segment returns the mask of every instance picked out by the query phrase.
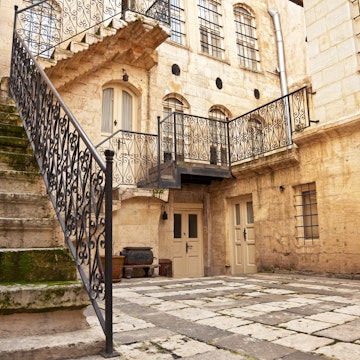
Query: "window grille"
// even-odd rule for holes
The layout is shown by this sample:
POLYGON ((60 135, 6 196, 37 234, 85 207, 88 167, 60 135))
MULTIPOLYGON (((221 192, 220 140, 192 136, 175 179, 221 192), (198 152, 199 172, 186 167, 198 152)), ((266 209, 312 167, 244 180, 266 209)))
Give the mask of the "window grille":
POLYGON ((360 65, 360 0, 350 0, 353 6, 352 13, 353 11, 354 28, 354 32, 357 42, 356 47, 357 45, 357 49, 358 61, 360 65))
POLYGON ((227 153, 226 147, 227 135, 227 131, 226 124, 228 117, 224 110, 220 109, 219 107, 213 106, 209 112, 209 119, 216 120, 216 121, 209 121, 210 149, 210 164, 217 164, 220 159, 221 164, 226 163, 227 153))
POLYGON ((247 9, 238 6, 234 8, 234 13, 236 32, 237 49, 238 59, 240 65, 254 71, 259 71, 259 58, 255 22, 255 18, 247 9))
POLYGON ((185 34, 184 30, 185 26, 184 15, 183 0, 171 0, 170 3, 171 28, 171 40, 182 45, 185 45, 185 34))
POLYGON ((218 58, 223 59, 224 55, 223 41, 222 30, 222 25, 221 2, 213 0, 199 0, 198 6, 199 8, 200 34, 200 38, 201 52, 218 58))
POLYGON ((305 245, 309 241, 313 242, 315 240, 319 238, 319 230, 318 215, 317 198, 316 187, 315 183, 307 183, 299 186, 295 188, 295 197, 296 219, 297 239, 303 239, 305 245))

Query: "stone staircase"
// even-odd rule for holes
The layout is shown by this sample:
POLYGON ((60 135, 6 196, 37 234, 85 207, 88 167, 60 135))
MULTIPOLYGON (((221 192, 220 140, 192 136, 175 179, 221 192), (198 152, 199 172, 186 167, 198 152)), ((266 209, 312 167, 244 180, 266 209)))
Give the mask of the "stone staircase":
POLYGON ((16 109, 2 91, 0 99, 0 359, 66 359, 95 354, 104 349, 104 337, 98 327, 91 327, 87 324, 84 310, 90 303, 81 283, 77 280, 75 264, 64 245, 63 237, 50 202, 47 196, 43 182, 16 109))

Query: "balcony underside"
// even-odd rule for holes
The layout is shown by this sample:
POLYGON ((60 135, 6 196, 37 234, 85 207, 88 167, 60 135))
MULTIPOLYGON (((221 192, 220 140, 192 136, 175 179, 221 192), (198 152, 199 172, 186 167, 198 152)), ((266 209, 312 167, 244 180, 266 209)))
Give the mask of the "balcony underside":
POLYGON ((69 84, 86 75, 94 72, 103 67, 110 62, 137 67, 148 71, 157 64, 157 56, 155 49, 169 37, 170 33, 169 27, 161 25, 154 20, 143 17, 135 16, 131 13, 127 14, 126 21, 114 19, 107 27, 100 27, 96 34, 87 33, 78 41, 73 41, 69 43, 66 49, 57 48, 54 52, 51 59, 40 59, 40 61, 45 68, 47 74, 57 89, 69 84))
POLYGON ((200 184, 209 184, 214 180, 220 180, 232 177, 231 172, 228 166, 220 166, 195 162, 181 161, 168 161, 168 162, 155 166, 149 170, 149 176, 147 179, 137 183, 137 186, 147 188, 147 187, 166 188, 181 188, 181 185, 185 183, 200 184))
POLYGON ((232 166, 232 175, 237 178, 242 178, 261 175, 269 173, 283 169, 291 167, 296 167, 299 163, 299 158, 297 146, 293 145, 286 148, 276 150, 276 151, 259 156, 237 164, 232 166))

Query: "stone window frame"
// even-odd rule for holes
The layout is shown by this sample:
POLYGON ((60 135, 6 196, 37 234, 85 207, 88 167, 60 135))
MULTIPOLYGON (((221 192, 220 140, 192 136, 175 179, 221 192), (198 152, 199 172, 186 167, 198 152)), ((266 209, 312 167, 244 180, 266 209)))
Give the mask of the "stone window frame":
POLYGON ((220 0, 198 0, 199 20, 200 42, 200 47, 201 53, 206 54, 219 59, 223 60, 225 56, 224 42, 222 20, 222 4, 220 0))
POLYGON ((170 4, 171 34, 171 41, 184 46, 186 45, 185 22, 185 12, 184 7, 183 0, 170 0, 170 4))
POLYGON ((294 187, 294 204, 296 212, 295 218, 296 222, 296 236, 297 240, 303 240, 304 245, 311 244, 319 240, 319 230, 317 193, 316 186, 315 182, 298 185, 294 187))
POLYGON ((248 8, 241 4, 236 4, 233 9, 236 37, 237 50, 238 62, 240 66, 248 69, 254 71, 260 71, 260 61, 259 54, 258 41, 256 33, 256 25, 254 12, 248 8))

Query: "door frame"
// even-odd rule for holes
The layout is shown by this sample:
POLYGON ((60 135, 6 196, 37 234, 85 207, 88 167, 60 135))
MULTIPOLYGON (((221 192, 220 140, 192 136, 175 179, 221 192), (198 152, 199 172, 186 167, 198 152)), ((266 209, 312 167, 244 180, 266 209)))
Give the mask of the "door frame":
MULTIPOLYGON (((240 274, 234 270, 236 269, 235 262, 235 230, 234 232, 235 226, 235 204, 240 203, 245 203, 250 200, 253 204, 253 197, 251 193, 241 195, 228 199, 228 213, 229 219, 228 223, 229 229, 229 242, 228 244, 230 261, 231 271, 231 275, 238 275, 250 273, 256 273, 257 271, 256 269, 253 271, 246 271, 246 267, 245 264, 243 270, 240 274)), ((254 231, 254 246, 256 251, 256 235, 254 231)), ((249 259, 245 255, 241 262, 247 261, 249 259)), ((256 255, 254 260, 256 262, 256 255)), ((255 223, 254 226, 253 224, 255 232, 255 223)), ((253 208, 254 210, 254 205, 253 208)), ((256 268, 256 263, 255 267, 256 268)))
MULTIPOLYGON (((173 207, 173 214, 180 212, 188 212, 195 211, 199 215, 198 222, 198 228, 199 250, 199 258, 200 264, 199 263, 200 273, 199 277, 204 277, 204 243, 203 228, 204 220, 203 209, 204 207, 202 203, 175 203, 173 207)), ((176 276, 176 270, 174 267, 173 272, 176 276)), ((174 238, 172 234, 172 242, 174 242, 174 238)))

